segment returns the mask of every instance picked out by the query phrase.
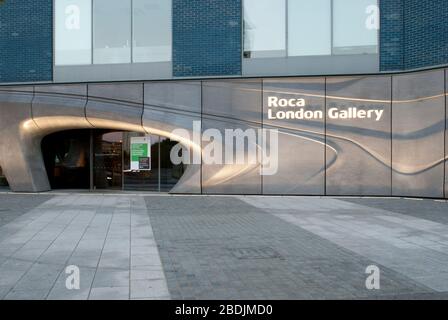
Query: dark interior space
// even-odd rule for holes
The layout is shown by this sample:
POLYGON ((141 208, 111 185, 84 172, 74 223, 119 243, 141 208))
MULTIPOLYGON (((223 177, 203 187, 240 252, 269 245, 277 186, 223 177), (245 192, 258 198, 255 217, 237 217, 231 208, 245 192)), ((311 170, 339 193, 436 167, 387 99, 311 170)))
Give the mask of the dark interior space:
POLYGON ((45 165, 50 183, 52 189, 90 189, 90 131, 86 130, 71 130, 52 134, 44 138, 42 142, 42 149, 45 165))
POLYGON ((3 187, 8 187, 8 183, 6 178, 3 173, 1 166, 0 168, 0 188, 3 187))
MULTIPOLYGON (((110 130, 71 130, 54 133, 44 138, 42 142, 42 150, 49 181, 52 189, 95 189, 126 190, 164 192, 170 191, 176 184, 184 173, 184 165, 175 165, 171 162, 170 155, 171 150, 177 143, 166 138, 134 132, 126 132, 110 130), (149 168, 145 170, 131 167, 132 147, 137 142, 132 139, 147 138, 149 152, 148 156, 149 168)), ((0 170, 0 184, 2 182, 0 170)))

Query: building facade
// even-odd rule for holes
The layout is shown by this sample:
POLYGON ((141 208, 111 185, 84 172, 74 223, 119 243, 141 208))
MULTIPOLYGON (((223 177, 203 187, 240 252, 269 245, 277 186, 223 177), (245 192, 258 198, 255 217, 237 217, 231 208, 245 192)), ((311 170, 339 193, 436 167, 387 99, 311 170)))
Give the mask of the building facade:
POLYGON ((447 106, 448 44, 448 1, 378 0, 96 0, 3 0, 0 4, 0 174, 0 183, 8 183, 13 191, 44 191, 61 188, 115 189, 215 194, 336 195, 399 196, 442 198, 448 195, 447 106), (225 137, 229 129, 242 131, 245 145, 241 150, 224 139, 219 149, 245 161, 209 161, 212 132, 225 137), (275 170, 267 174, 262 171, 271 165, 260 158, 251 159, 250 150, 260 150, 269 155, 276 154, 275 170), (197 161, 178 163, 172 159, 179 142, 183 147, 181 154, 197 161), (264 135, 267 130, 276 131, 275 141, 264 135), (251 132, 258 135, 251 148, 251 132))

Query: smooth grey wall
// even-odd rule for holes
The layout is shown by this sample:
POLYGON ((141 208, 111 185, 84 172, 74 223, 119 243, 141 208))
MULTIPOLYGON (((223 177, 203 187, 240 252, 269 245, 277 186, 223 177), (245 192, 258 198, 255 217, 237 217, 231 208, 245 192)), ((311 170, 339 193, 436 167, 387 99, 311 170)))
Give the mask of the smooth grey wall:
POLYGON ((282 76, 289 75, 293 76, 304 75, 310 76, 348 74, 358 74, 375 73, 379 72, 379 54, 367 54, 365 55, 343 55, 321 56, 313 56, 278 58, 265 58, 243 59, 242 72, 242 76, 282 76))
MULTIPOLYGON (((280 79, 267 79, 263 81, 263 129, 279 129, 278 142, 278 170, 276 174, 263 176, 263 194, 291 194, 320 195, 325 193, 325 140, 324 136, 325 132, 324 117, 320 119, 301 120, 291 119, 269 119, 268 110, 272 110, 274 117, 276 111, 295 111, 302 108, 293 108, 269 107, 269 98, 274 97, 285 99, 304 99, 307 103, 303 109, 307 111, 319 111, 325 115, 325 78, 302 78, 280 79)), ((271 155, 270 144, 267 144, 268 154, 271 155)))
POLYGON ((371 76, 369 77, 337 77, 327 78, 327 109, 326 132, 327 143, 332 152, 327 152, 326 185, 326 195, 391 195, 391 78, 391 76, 371 76), (358 110, 383 110, 382 118, 378 122, 376 115, 372 118, 332 119, 328 115, 332 108, 336 108, 340 111, 358 110))
MULTIPOLYGON (((316 56, 246 59, 242 59, 242 72, 241 76, 254 76, 258 77, 275 76, 297 76, 304 75, 309 76, 347 74, 358 74, 375 73, 379 72, 379 54, 367 54, 365 55, 346 55, 316 56)), ((54 83, 81 82, 122 81, 163 80, 173 80, 180 79, 173 76, 172 66, 172 62, 154 62, 150 63, 101 64, 71 66, 54 66, 53 79, 54 83)))
POLYGON ((56 130, 62 127, 68 127, 80 125, 86 127, 92 127, 85 118, 85 109, 87 102, 87 85, 83 84, 75 85, 66 85, 62 86, 52 85, 36 86, 35 91, 32 108, 34 121, 39 127, 52 128, 56 130))
MULTIPOLYGON (((198 126, 199 136, 201 129, 201 97, 202 95, 201 82, 197 81, 184 81, 182 82, 148 82, 144 84, 144 102, 143 125, 146 132, 157 134, 164 136, 168 136, 177 129, 181 129, 186 132, 188 137, 183 137, 193 141, 195 124, 198 126)), ((190 163, 179 181, 171 191, 173 193, 201 193, 201 158, 200 149, 201 145, 200 141, 195 144, 194 140, 192 144, 183 146, 190 152, 190 163), (199 163, 195 162, 195 158, 199 160, 199 163)), ((175 140, 177 137, 171 136, 170 138, 175 140)))
POLYGON ((435 197, 444 197, 445 121, 444 69, 393 76, 393 92, 392 151, 393 157, 392 194, 399 196, 435 197))
MULTIPOLYGON (((203 81, 202 106, 202 128, 203 133, 210 129, 217 129, 224 139, 225 134, 225 129, 240 129, 244 131, 248 129, 255 130, 261 129, 262 105, 262 83, 261 79, 251 79, 249 80, 207 81, 203 81)), ((258 161, 253 165, 229 165, 217 163, 210 164, 203 161, 202 170, 202 187, 203 193, 210 194, 261 194, 262 186, 262 178, 259 173, 260 165, 258 161)), ((207 150, 209 144, 203 141, 202 148, 207 150)), ((221 145, 224 151, 222 156, 225 156, 225 145, 221 145)), ((248 148, 243 151, 246 158, 248 148)), ((233 149, 234 155, 236 150, 233 149)))
MULTIPOLYGON (((208 129, 215 129, 224 136, 225 129, 279 129, 279 170, 274 176, 261 176, 259 160, 253 165, 226 165, 216 164, 190 165, 173 192, 221 194, 271 194, 324 195, 326 185, 328 195, 390 195, 440 198, 447 195, 448 183, 448 165, 447 100, 446 91, 448 71, 443 69, 429 71, 390 75, 314 78, 293 78, 111 83, 61 85, 9 86, 0 87, 0 163, 13 191, 44 191, 49 189, 39 143, 46 134, 62 130, 98 128, 135 131, 171 137, 170 132, 175 129, 185 129, 191 137, 194 123, 199 124, 202 134, 208 129), (288 98, 305 98, 307 109, 328 111, 333 106, 343 109, 351 108, 384 108, 382 119, 378 122, 362 119, 279 120, 267 119, 267 98, 271 95, 288 98)), ((209 145, 199 142, 195 152, 200 152, 209 145)))
MULTIPOLYGON (((243 165, 230 165, 220 162, 213 164, 207 164, 203 157, 202 174, 202 189, 204 194, 261 194, 262 186, 262 178, 260 174, 260 165, 258 161, 253 165, 241 164, 243 165)), ((224 139, 225 130, 230 129, 253 130, 257 131, 262 126, 250 125, 244 122, 228 121, 218 118, 210 116, 203 116, 203 133, 209 129, 218 130, 224 139)), ((203 142, 202 144, 204 156, 207 152, 209 143, 203 142)), ((234 155, 241 150, 236 150, 235 146, 231 149, 234 155)), ((226 146, 222 143, 223 156, 225 156, 226 146)), ((244 150, 244 156, 247 157, 247 150, 244 150)))
POLYGON ((112 81, 145 80, 155 80, 172 79, 172 62, 155 62, 153 63, 138 63, 116 64, 99 64, 91 65, 69 66, 54 66, 54 70, 53 81, 56 83, 73 82, 112 81))
POLYGON ((12 190, 17 191, 29 192, 34 191, 46 191, 50 190, 45 168, 43 165, 43 159, 41 151, 40 143, 42 136, 38 131, 38 127, 32 119, 33 86, 26 87, 0 87, 0 164, 12 190))
POLYGON ((89 122, 96 128, 106 128, 113 129, 118 127, 122 128, 124 123, 128 126, 129 130, 142 131, 143 99, 143 83, 111 83, 109 84, 88 84, 88 101, 86 109, 86 116, 89 122))

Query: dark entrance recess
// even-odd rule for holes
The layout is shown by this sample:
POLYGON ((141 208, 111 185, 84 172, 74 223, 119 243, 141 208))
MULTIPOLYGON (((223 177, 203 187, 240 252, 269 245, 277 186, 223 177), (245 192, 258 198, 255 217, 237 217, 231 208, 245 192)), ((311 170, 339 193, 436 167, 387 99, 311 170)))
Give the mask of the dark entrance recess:
POLYGON ((44 138, 42 142, 42 150, 49 181, 52 189, 90 189, 90 132, 81 130, 73 130, 52 134, 44 138))
POLYGON ((4 175, 1 166, 0 168, 0 188, 4 187, 8 187, 8 183, 5 176, 4 175))
POLYGON ((106 130, 71 130, 52 134, 44 138, 42 142, 42 150, 46 168, 50 183, 52 189, 99 189, 168 192, 174 187, 184 173, 184 165, 173 165, 170 158, 170 151, 178 143, 162 137, 134 132, 126 132, 106 130), (139 137, 145 137, 150 143, 150 156, 141 164, 147 166, 146 170, 134 170, 130 164, 132 140, 139 137))

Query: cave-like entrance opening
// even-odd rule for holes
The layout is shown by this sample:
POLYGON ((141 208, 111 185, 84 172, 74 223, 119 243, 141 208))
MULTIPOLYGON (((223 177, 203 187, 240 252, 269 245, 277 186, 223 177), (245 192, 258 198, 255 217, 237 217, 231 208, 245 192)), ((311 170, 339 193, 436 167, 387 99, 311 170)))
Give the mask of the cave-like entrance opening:
POLYGON ((170 191, 179 180, 184 172, 184 165, 174 165, 170 159, 170 153, 172 148, 177 142, 155 135, 146 135, 142 133, 110 130, 70 130, 55 133, 45 137, 42 142, 42 151, 49 180, 52 189, 120 190, 164 192, 170 191))

